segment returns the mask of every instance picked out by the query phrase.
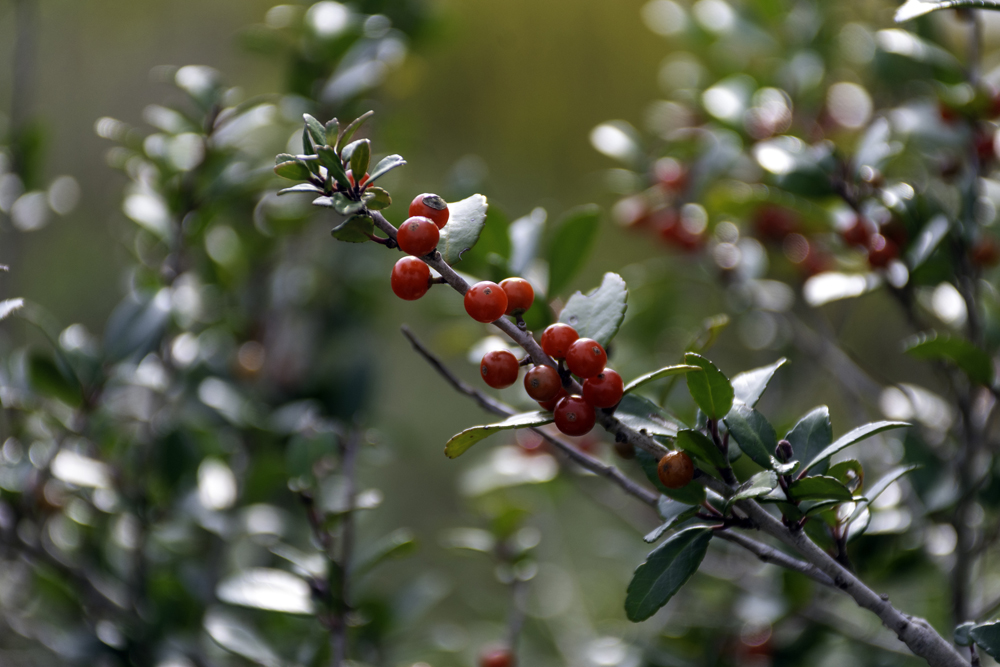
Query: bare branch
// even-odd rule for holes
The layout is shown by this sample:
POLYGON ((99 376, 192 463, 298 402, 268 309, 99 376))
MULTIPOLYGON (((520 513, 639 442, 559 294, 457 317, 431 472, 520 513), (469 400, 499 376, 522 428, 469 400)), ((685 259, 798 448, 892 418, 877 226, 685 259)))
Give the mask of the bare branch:
POLYGON ((752 539, 742 534, 729 531, 720 531, 715 534, 717 538, 725 540, 742 547, 757 556, 760 561, 780 566, 803 574, 825 586, 835 588, 833 580, 813 565, 797 559, 769 546, 752 539))

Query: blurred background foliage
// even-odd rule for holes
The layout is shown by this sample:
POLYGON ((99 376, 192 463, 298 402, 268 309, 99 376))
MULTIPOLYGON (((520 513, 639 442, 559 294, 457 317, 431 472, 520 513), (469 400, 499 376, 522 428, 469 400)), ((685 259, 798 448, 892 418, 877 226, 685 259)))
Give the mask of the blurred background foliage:
MULTIPOLYGON (((872 665, 912 663, 873 618, 800 578, 714 546, 700 574, 656 618, 637 626, 623 618, 624 590, 657 518, 615 490, 566 468, 526 436, 501 436, 455 463, 440 450, 451 434, 485 419, 427 368, 397 332, 404 321, 466 378, 473 379, 486 329, 467 320, 455 296, 440 288, 416 304, 395 300, 386 283, 394 256, 375 245, 336 245, 327 234, 332 217, 276 192, 272 155, 295 149, 303 112, 345 120, 374 108, 367 130, 377 156, 400 152, 410 163, 383 179, 396 202, 385 214, 398 224, 404 204, 419 192, 438 192, 451 202, 479 191, 490 198, 490 230, 515 220, 556 220, 577 205, 596 202, 607 210, 583 269, 551 297, 554 311, 574 290, 594 287, 607 269, 620 272, 630 286, 629 311, 612 353, 625 379, 676 361, 709 316, 728 315, 711 355, 728 375, 790 357, 760 405, 779 428, 818 404, 830 404, 835 434, 882 415, 921 421, 909 436, 887 436, 858 454, 872 478, 904 460, 928 464, 879 500, 868 536, 851 546, 860 575, 900 606, 951 633, 954 481, 937 467, 949 457, 956 410, 933 368, 905 357, 899 342, 915 331, 887 288, 849 300, 803 299, 803 282, 818 269, 869 276, 865 257, 839 238, 852 219, 829 190, 829 155, 854 155, 880 109, 910 103, 925 135, 878 170, 950 201, 930 167, 968 128, 947 125, 987 103, 962 85, 966 25, 949 12, 910 26, 929 43, 891 32, 894 2, 544 2, 355 2, 350 17, 337 3, 297 4, 21 0, 0 3, 0 102, 7 139, 1 167, 0 296, 27 298, 22 316, 4 322, 4 421, 0 661, 6 665, 328 665, 337 610, 337 549, 323 557, 322 532, 344 536, 344 499, 379 510, 357 512, 358 553, 418 551, 351 582, 350 653, 359 665, 472 665, 482 646, 503 640, 512 594, 528 613, 520 646, 523 665, 872 665), (853 360, 868 372, 846 389, 832 379, 853 360), (748 150, 786 132, 805 142, 778 144, 767 154, 748 150), (823 253, 822 264, 810 265, 793 233, 823 253), (333 519, 310 526, 310 499, 333 519), (771 189, 738 189, 738 179, 771 189)), ((957 332, 965 323, 945 266, 913 278, 920 315, 957 332)), ((1000 590, 987 550, 967 606, 983 610, 1000 590)), ((974 505, 978 527, 996 520, 996 484, 974 505)), ((683 419, 694 420, 694 403, 668 390, 659 396, 683 419)), ((997 25, 987 13, 984 71, 996 64, 997 25)), ((485 277, 499 268, 483 251, 458 268, 485 277)), ((901 219, 924 224, 948 205, 932 201, 901 219)), ((611 444, 594 436, 578 445, 611 461, 611 444)), ((884 227, 885 198, 863 214, 884 227)), ((988 237, 997 206, 975 218, 988 237)), ((500 395, 526 405, 516 386, 500 395)), ((997 344, 991 318, 984 340, 997 344)))

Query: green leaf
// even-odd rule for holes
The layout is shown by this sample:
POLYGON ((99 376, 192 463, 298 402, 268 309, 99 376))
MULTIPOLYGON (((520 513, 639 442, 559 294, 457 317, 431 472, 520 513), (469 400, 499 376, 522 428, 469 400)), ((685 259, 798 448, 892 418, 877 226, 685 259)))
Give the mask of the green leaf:
POLYGON ((361 576, 389 559, 406 557, 414 553, 418 547, 414 532, 407 528, 400 528, 380 539, 358 558, 357 563, 351 571, 351 576, 361 576))
POLYGON ((847 459, 831 466, 826 473, 826 476, 835 478, 849 488, 854 487, 854 490, 859 490, 863 487, 864 474, 864 470, 860 461, 853 459, 847 459))
POLYGON ((627 306, 628 291, 625 281, 617 274, 609 272, 605 274, 600 287, 585 295, 578 291, 570 297, 560 315, 559 321, 570 325, 577 331, 580 337, 592 338, 606 348, 616 334, 623 321, 627 306))
POLYGON ((966 647, 971 645, 973 641, 969 634, 972 629, 978 625, 973 621, 968 621, 957 626, 953 632, 954 642, 957 645, 966 647))
POLYGON ((369 111, 357 118, 347 125, 337 139, 335 148, 339 150, 343 146, 350 141, 353 136, 363 123, 374 114, 374 111, 369 111))
POLYGON ((627 590, 625 605, 627 617, 634 622, 646 620, 667 603, 670 599, 697 570, 705 555, 714 531, 705 527, 694 527, 676 533, 648 555, 645 562, 637 568, 627 590))
POLYGON ((371 142, 367 139, 352 143, 355 147, 350 156, 351 169, 356 181, 360 182, 368 171, 371 155, 371 142))
POLYGON ((822 476, 811 476, 793 482, 790 488, 790 492, 795 500, 849 500, 853 498, 853 494, 838 480, 832 477, 822 476))
POLYGON ((305 126, 313 143, 317 147, 326 145, 326 130, 323 124, 309 114, 303 114, 303 118, 305 122, 305 126))
POLYGON ((685 364, 701 367, 702 372, 689 372, 686 377, 689 392, 697 405, 709 419, 721 419, 729 413, 733 405, 734 397, 734 390, 728 379, 712 362, 698 354, 689 352, 685 354, 684 360, 685 364))
POLYGON ((309 180, 312 174, 304 162, 295 159, 287 161, 281 162, 274 167, 274 173, 283 178, 295 181, 305 181, 309 180))
POLYGON ((456 458, 480 441, 491 435, 500 431, 544 425, 552 422, 553 418, 550 412, 536 411, 513 416, 501 422, 487 425, 477 426, 467 429, 452 437, 446 445, 445 454, 450 458, 456 458))
MULTIPOLYGON (((828 406, 821 406, 814 409, 801 418, 792 429, 784 437, 792 446, 794 458, 803 461, 811 460, 833 442, 832 427, 828 406)), ((822 473, 826 470, 829 462, 823 461, 817 467, 817 472, 822 473)))
POLYGON ((104 348, 109 359, 116 362, 132 355, 138 358, 157 348, 171 318, 171 306, 168 292, 161 291, 156 293, 132 294, 123 299, 108 318, 104 335, 104 348))
POLYGON ((352 187, 346 175, 346 172, 339 156, 333 149, 325 146, 317 148, 317 153, 320 163, 327 169, 328 173, 336 182, 341 190, 348 190, 352 187))
POLYGON ((659 407, 644 397, 631 394, 623 397, 615 412, 615 416, 619 421, 633 430, 652 436, 663 436, 673 438, 678 434, 678 425, 659 407))
POLYGON ((734 407, 724 419, 732 438, 736 440, 741 450, 760 466, 768 469, 772 467, 772 455, 777 444, 777 439, 774 429, 762 414, 749 406, 740 404, 734 407))
POLYGON ((837 499, 832 500, 826 500, 813 503, 808 505, 804 502, 801 506, 805 511, 805 516, 813 516, 820 513, 832 510, 842 504, 845 500, 837 499))
POLYGON ((230 575, 217 584, 215 593, 219 600, 226 603, 250 608, 294 614, 310 615, 315 611, 309 585, 303 578, 283 570, 263 567, 255 567, 242 570, 230 575))
POLYGON ((987 386, 992 384, 994 377, 993 363, 989 354, 962 338, 930 332, 926 334, 921 334, 903 344, 905 351, 915 358, 925 360, 948 360, 964 371, 973 382, 987 386))
POLYGON ((731 505, 737 501, 747 499, 755 498, 769 494, 772 491, 778 486, 778 475, 773 471, 769 470, 765 470, 754 475, 736 489, 734 494, 728 499, 727 504, 731 505))
POLYGON ((381 210, 386 208, 391 205, 392 201, 389 192, 379 187, 370 187, 364 192, 363 199, 366 207, 370 210, 381 210))
POLYGON ((695 516, 700 508, 683 503, 665 496, 660 496, 658 503, 657 510, 660 517, 664 522, 643 538, 645 542, 650 543, 658 541, 667 530, 695 516))
POLYGON ((657 471, 658 459, 644 449, 636 448, 636 461, 640 466, 647 478, 663 495, 688 505, 699 505, 704 501, 706 496, 704 487, 700 484, 692 482, 679 489, 670 489, 664 486, 660 480, 657 471))
POLYGON ((28 378, 32 389, 39 394, 57 399, 71 406, 78 406, 82 404, 83 397, 81 387, 69 368, 59 364, 51 358, 41 353, 32 353, 28 359, 28 378))
POLYGON ((374 222, 372 218, 366 215, 352 215, 339 225, 335 227, 331 230, 331 235, 336 239, 340 241, 352 243, 362 243, 370 240, 368 235, 373 233, 374 229, 374 222))
POLYGON ((253 627, 229 615, 212 609, 205 615, 203 626, 209 637, 225 650, 242 657, 257 665, 265 667, 283 667, 284 663, 276 653, 253 627))
POLYGON ((719 468, 729 467, 727 459, 711 439, 699 431, 690 429, 679 430, 676 436, 675 444, 678 448, 719 468))
POLYGON ((1000 659, 1000 621, 995 621, 978 625, 969 630, 969 637, 993 658, 1000 659))
POLYGON ((310 183, 300 183, 300 184, 287 188, 278 191, 277 195, 282 195, 292 193, 303 193, 322 194, 324 190, 310 183))
POLYGON ((1000 1, 996 0, 943 0, 936 2, 921 0, 907 0, 904 5, 898 8, 895 17, 895 22, 905 22, 932 12, 941 10, 965 7, 979 9, 1000 10, 1000 1))
POLYGON ((599 228, 600 210, 597 206, 591 204, 572 209, 562 216, 556 224, 555 230, 548 246, 547 259, 549 266, 548 295, 552 296, 560 293, 587 261, 599 228))
POLYGON ((371 170, 368 183, 372 183, 376 180, 395 168, 405 165, 406 161, 399 155, 393 154, 384 158, 376 164, 375 168, 371 170))
POLYGON ((325 130, 325 144, 329 146, 336 146, 337 139, 339 135, 340 131, 339 123, 337 118, 333 118, 325 124, 324 128, 325 130))
POLYGON ((806 464, 804 471, 808 471, 840 451, 849 446, 883 431, 910 426, 910 424, 903 422, 880 421, 861 426, 849 432, 824 449, 806 464))
POLYGON ((686 365, 681 364, 665 367, 653 372, 643 375, 628 383, 624 389, 624 393, 629 393, 647 384, 663 378, 687 373, 691 371, 701 371, 701 366, 686 365))
POLYGON ((751 407, 756 405, 771 379, 778 368, 787 363, 787 359, 782 358, 773 364, 735 375, 731 382, 734 391, 735 401, 743 403, 751 407))
POLYGON ((440 232, 440 238, 437 248, 445 262, 449 264, 454 264, 460 261, 462 255, 473 247, 477 242, 486 222, 488 206, 487 198, 480 194, 476 194, 455 203, 448 204, 449 214, 448 222, 440 232))
POLYGON ((313 205, 334 209, 338 213, 343 216, 351 216, 362 210, 365 206, 364 202, 350 199, 343 193, 339 192, 330 197, 319 197, 313 200, 313 205))

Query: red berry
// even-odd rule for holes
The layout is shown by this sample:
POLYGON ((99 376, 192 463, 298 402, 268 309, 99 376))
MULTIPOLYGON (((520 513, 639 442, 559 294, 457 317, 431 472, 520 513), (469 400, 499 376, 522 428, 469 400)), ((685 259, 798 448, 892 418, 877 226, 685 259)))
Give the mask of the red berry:
POLYGON ((766 240, 780 241, 796 230, 798 223, 796 215, 787 209, 768 205, 758 209, 754 221, 755 228, 759 237, 766 240))
POLYGON ((561 387, 555 397, 547 401, 537 401, 542 409, 548 411, 553 411, 558 404, 560 400, 569 395, 567 391, 561 387))
POLYGON ((845 242, 851 245, 864 246, 868 246, 872 231, 866 220, 860 216, 855 216, 854 221, 848 227, 841 231, 841 235, 845 242))
POLYGON ((587 403, 581 396, 571 395, 560 399, 553 412, 556 427, 563 433, 570 436, 580 436, 589 432, 596 423, 596 414, 594 408, 587 403))
POLYGON ((663 485, 670 489, 679 489, 687 485, 693 479, 694 469, 693 462, 687 453, 679 450, 669 452, 660 459, 657 468, 658 477, 663 485))
POLYGON ((868 259, 870 266, 878 268, 883 268, 887 266, 891 260, 895 259, 898 255, 898 249, 895 243, 880 234, 874 234, 870 240, 868 250, 868 259))
POLYGON ((434 250, 437 246, 440 236, 439 230, 432 220, 421 216, 415 216, 407 219, 400 227, 397 234, 397 242, 401 250, 411 255, 419 257, 426 255, 434 250))
POLYGON ((579 378, 589 378, 599 374, 605 367, 607 360, 607 355, 604 349, 597 341, 587 338, 579 338, 570 346, 566 354, 566 364, 570 371, 579 378))
MULTIPOLYGON (((351 170, 347 170, 346 174, 351 186, 356 186, 355 180, 353 174, 351 170)), ((360 186, 365 186, 370 176, 370 173, 365 173, 364 177, 361 180, 360 186)))
POLYGON ((658 211, 654 218, 654 224, 661 239, 670 244, 690 252, 698 249, 704 241, 704 235, 693 232, 685 226, 679 213, 673 207, 658 211))
POLYGON ((404 257, 397 261, 392 271, 390 281, 392 290, 399 298, 412 301, 418 299, 424 295, 430 287, 430 270, 426 263, 414 257, 404 257))
POLYGON ((609 408, 617 405, 623 396, 624 384, 620 375, 615 371, 606 367, 602 372, 585 380, 582 387, 582 394, 585 401, 595 408, 609 408))
POLYGON ((1000 263, 1000 246, 994 238, 990 237, 983 237, 972 246, 970 253, 970 258, 973 264, 980 267, 992 267, 1000 263))
POLYGON ((574 328, 565 324, 558 323, 549 326, 543 331, 540 342, 541 347, 546 354, 556 359, 564 359, 571 344, 580 337, 574 328))
POLYGON ((468 314, 478 322, 489 323, 498 319, 505 313, 507 306, 507 297, 505 292, 495 283, 488 281, 482 281, 470 287, 464 296, 464 305, 468 314))
POLYGON ((529 282, 521 278, 508 278, 501 281, 500 286, 507 295, 507 306, 505 314, 510 315, 522 314, 530 308, 533 302, 534 296, 533 288, 529 282))
POLYGON ((983 129, 976 132, 974 136, 974 142, 979 160, 982 165, 986 165, 992 163, 997 157, 995 150, 994 135, 993 131, 983 129))
POLYGON ((518 377, 519 369, 519 362, 512 353, 506 350, 498 350, 486 353, 481 361, 480 372, 486 384, 493 388, 500 389, 508 387, 515 383, 518 377))
POLYGON ((534 367, 527 372, 524 379, 525 390, 532 399, 542 402, 554 399, 562 388, 561 378, 556 370, 550 366, 540 365, 534 367))
POLYGON ((495 648, 484 651, 481 655, 479 662, 479 667, 515 667, 516 663, 512 653, 508 649, 502 648, 495 648))
POLYGON ((422 216, 428 218, 434 222, 439 229, 444 227, 448 222, 450 215, 450 211, 445 200, 436 194, 424 193, 416 197, 410 205, 408 212, 410 216, 422 216))

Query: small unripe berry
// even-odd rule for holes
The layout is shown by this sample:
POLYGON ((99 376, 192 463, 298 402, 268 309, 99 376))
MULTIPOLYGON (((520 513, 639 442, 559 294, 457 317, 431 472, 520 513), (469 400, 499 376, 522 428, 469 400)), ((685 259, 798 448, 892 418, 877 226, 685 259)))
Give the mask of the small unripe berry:
POLYGON ((624 384, 620 375, 615 371, 606 367, 602 372, 585 380, 582 386, 582 394, 585 401, 596 408, 610 408, 618 404, 623 396, 624 384))
POLYGON ((450 211, 445 200, 436 194, 424 193, 416 197, 410 205, 408 212, 410 216, 421 216, 429 218, 436 224, 439 229, 443 228, 448 222, 450 215, 450 211))
POLYGON ((599 374, 604 369, 607 362, 607 355, 604 349, 597 341, 587 338, 580 338, 570 345, 566 353, 566 365, 574 375, 585 379, 599 374))
POLYGON ((507 306, 507 297, 505 292, 495 283, 488 281, 482 281, 470 287, 464 296, 464 305, 468 314, 478 322, 489 323, 498 319, 505 313, 507 306))
POLYGON ((406 300, 416 300, 423 296, 430 289, 430 269, 424 262, 414 257, 404 257, 397 261, 392 270, 390 282, 393 292, 400 298, 406 300))
POLYGON ((512 653, 507 648, 495 648, 484 651, 481 655, 479 661, 479 667, 515 667, 515 661, 512 653))
POLYGON ((869 241, 868 254, 868 259, 870 266, 878 268, 884 268, 894 259, 898 256, 898 248, 894 242, 879 234, 874 234, 869 241))
POLYGON ((594 408, 587 403, 581 396, 571 395, 560 399, 553 412, 556 427, 563 433, 570 436, 579 436, 584 435, 592 429, 596 421, 596 414, 594 408))
POLYGON ((525 375, 524 382, 525 390, 532 399, 538 401, 548 401, 554 399, 562 388, 562 383, 558 371, 550 366, 540 365, 532 368, 525 375))
POLYGON ((560 400, 569 395, 567 391, 563 388, 561 386, 555 397, 547 401, 538 401, 540 407, 544 410, 549 411, 553 411, 558 404, 560 400))
POLYGON ((681 489, 693 480, 694 470, 693 462, 686 452, 678 450, 669 452, 660 459, 657 468, 658 477, 664 486, 670 489, 681 489))
POLYGON ((491 387, 498 389, 509 387, 516 382, 519 370, 519 364, 515 356, 507 350, 499 350, 486 353, 481 362, 480 370, 482 378, 491 387))
POLYGON ((523 313, 531 307, 534 297, 534 292, 530 283, 522 278, 507 278, 500 282, 500 286, 507 295, 507 306, 505 314, 510 315, 518 315, 523 313))
POLYGON ((558 323, 549 326, 543 331, 540 342, 541 347, 546 354, 556 359, 564 359, 571 344, 580 337, 574 328, 565 324, 558 323))
POLYGON ((420 216, 415 216, 407 219, 400 227, 397 234, 397 243, 402 251, 417 257, 424 256, 431 252, 437 247, 440 237, 439 229, 430 219, 420 216))

